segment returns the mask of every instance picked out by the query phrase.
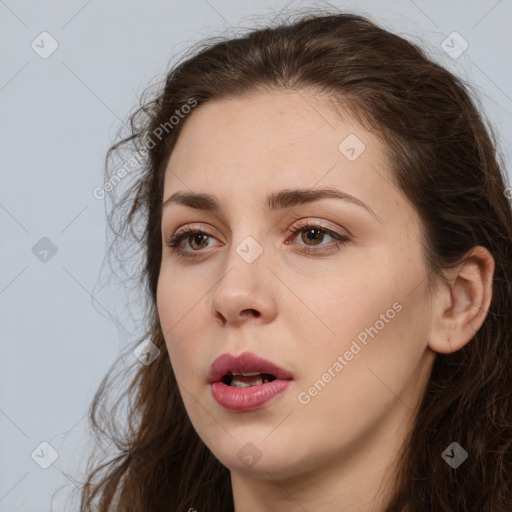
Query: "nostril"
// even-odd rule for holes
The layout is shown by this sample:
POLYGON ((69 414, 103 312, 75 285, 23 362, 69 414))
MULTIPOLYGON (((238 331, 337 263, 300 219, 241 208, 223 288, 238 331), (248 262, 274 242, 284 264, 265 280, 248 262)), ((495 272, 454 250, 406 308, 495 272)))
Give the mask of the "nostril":
POLYGON ((244 309, 241 314, 244 315, 244 316, 248 314, 253 316, 257 318, 261 315, 261 313, 254 309, 244 309))

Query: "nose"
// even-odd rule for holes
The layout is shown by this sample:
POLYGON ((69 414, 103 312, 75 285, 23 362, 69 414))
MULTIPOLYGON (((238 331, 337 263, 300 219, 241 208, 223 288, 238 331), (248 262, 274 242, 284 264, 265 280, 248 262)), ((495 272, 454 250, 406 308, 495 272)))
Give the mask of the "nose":
POLYGON ((275 290, 277 283, 275 277, 268 267, 264 252, 254 261, 248 264, 236 251, 236 247, 232 247, 225 264, 224 271, 211 291, 211 310, 213 318, 222 326, 230 325, 239 326, 250 320, 266 323, 271 322, 275 317, 277 308, 275 290))

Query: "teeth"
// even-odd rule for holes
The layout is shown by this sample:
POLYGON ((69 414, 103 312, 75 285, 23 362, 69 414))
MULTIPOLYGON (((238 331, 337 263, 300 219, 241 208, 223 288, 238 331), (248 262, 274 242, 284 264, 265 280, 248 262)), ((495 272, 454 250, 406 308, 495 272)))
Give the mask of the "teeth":
POLYGON ((275 378, 267 374, 262 374, 258 372, 246 372, 239 374, 233 374, 229 383, 230 386, 240 388, 244 388, 261 385, 265 383, 270 382, 275 378))
POLYGON ((232 381, 230 385, 234 387, 243 388, 259 385, 263 385, 263 380, 260 373, 258 376, 254 376, 250 381, 244 380, 243 382, 239 377, 241 376, 235 375, 234 374, 232 381))

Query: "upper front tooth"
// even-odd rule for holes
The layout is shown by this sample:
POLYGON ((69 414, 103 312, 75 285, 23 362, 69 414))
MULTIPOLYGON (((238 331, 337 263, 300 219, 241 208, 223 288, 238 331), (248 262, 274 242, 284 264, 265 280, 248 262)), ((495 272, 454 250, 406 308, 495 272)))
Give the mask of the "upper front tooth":
POLYGON ((235 373, 232 375, 251 376, 256 376, 261 375, 261 372, 241 372, 239 373, 235 373))

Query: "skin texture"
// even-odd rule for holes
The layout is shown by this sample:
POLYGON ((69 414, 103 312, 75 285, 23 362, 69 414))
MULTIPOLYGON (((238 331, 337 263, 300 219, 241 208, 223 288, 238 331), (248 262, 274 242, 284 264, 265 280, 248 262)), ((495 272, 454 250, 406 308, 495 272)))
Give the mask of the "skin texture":
POLYGON ((391 180, 382 142, 345 114, 342 119, 323 100, 307 91, 260 91, 249 96, 211 101, 195 109, 187 118, 166 170, 164 200, 177 191, 210 193, 219 197, 221 212, 209 212, 173 204, 164 210, 162 221, 163 241, 185 225, 202 230, 210 236, 202 246, 188 236, 179 244, 196 258, 179 257, 164 244, 157 296, 158 310, 169 354, 184 403, 193 426, 210 450, 230 470, 236 512, 321 510, 382 511, 387 503, 399 450, 419 405, 437 352, 448 353, 465 345, 484 321, 490 300, 493 260, 487 250, 478 246, 466 262, 447 274, 449 285, 441 282, 436 293, 429 291, 420 241, 421 225, 417 212, 391 180), (216 356, 228 352, 236 355, 249 350, 293 372, 293 386, 257 411, 227 412, 213 399, 206 375, 216 356), (264 210, 266 195, 283 189, 332 187, 359 198, 378 216, 346 200, 326 199, 270 213, 264 210), (312 220, 350 239, 343 245, 324 232, 308 243, 308 229, 293 235, 287 229, 312 220), (366 329, 377 325, 378 334, 371 335, 339 372, 332 368, 366 329), (365 145, 364 151, 352 162, 337 147, 349 134, 355 134, 365 145), (264 251, 251 263, 245 262, 235 249, 251 235, 264 251), (331 379, 305 404, 297 398, 330 370, 331 379), (238 454, 241 449, 251 450, 262 458, 248 466, 238 454), (316 255, 300 252, 306 247, 319 250, 316 255))

